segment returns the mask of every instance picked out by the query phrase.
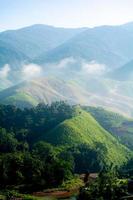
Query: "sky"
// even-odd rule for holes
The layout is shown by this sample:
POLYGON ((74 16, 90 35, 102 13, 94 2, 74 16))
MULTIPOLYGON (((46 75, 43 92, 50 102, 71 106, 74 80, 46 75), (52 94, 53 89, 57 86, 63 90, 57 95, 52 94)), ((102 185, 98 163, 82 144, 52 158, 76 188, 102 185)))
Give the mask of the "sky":
POLYGON ((117 25, 133 21, 133 0, 0 0, 0 31, 11 29, 16 29, 27 26, 35 24, 44 24, 51 25, 59 27, 91 27, 103 25, 117 25))

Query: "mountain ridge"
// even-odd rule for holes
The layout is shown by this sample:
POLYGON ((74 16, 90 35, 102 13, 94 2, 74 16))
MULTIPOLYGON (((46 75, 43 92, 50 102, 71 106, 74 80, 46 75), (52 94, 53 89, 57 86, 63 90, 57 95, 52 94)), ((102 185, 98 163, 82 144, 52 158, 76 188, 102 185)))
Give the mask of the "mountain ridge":
POLYGON ((71 104, 76 104, 96 106, 97 105, 128 116, 133 116, 132 108, 133 102, 132 96, 128 96, 129 91, 131 91, 132 91, 130 84, 126 85, 127 83, 123 85, 119 82, 113 82, 109 80, 105 79, 99 79, 88 77, 83 76, 78 76, 74 78, 66 79, 64 75, 60 73, 60 77, 63 76, 60 79, 59 76, 46 76, 39 78, 32 79, 11 87, 0 92, 0 102, 6 104, 11 104, 16 105, 19 107, 23 107, 27 105, 31 107, 35 106, 39 103, 43 102, 48 104, 52 102, 57 101, 63 100, 67 101, 71 104), (122 89, 129 86, 129 90, 126 91, 122 89))

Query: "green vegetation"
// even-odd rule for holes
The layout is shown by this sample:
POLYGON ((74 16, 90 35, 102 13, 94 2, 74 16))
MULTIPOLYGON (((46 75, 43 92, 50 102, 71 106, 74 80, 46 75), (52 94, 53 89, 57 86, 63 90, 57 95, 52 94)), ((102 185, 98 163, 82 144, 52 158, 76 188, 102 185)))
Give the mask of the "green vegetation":
POLYGON ((51 131, 45 134, 43 137, 46 141, 51 143, 55 145, 66 145, 66 146, 70 145, 83 144, 87 144, 93 149, 100 149, 99 154, 101 154, 101 158, 103 162, 108 163, 114 163, 119 166, 120 165, 128 160, 130 153, 130 151, 119 143, 113 136, 102 128, 94 118, 88 113, 80 109, 78 109, 77 114, 72 119, 68 119, 59 124, 58 126, 51 131), (103 149, 103 154, 102 152, 103 149))
MULTIPOLYGON (((4 99, 4 103, 5 101, 7 105, 10 104, 12 104, 16 106, 20 106, 23 105, 23 107, 26 101, 27 103, 26 104, 30 106, 30 105, 33 106, 37 106, 38 102, 28 94, 20 92, 20 93, 15 94, 17 95, 11 96, 9 97, 4 99)), ((1 102, 2 104, 2 101, 1 102)))
POLYGON ((71 179, 74 173, 73 164, 72 160, 67 161, 61 158, 59 149, 54 147, 50 144, 43 141, 39 141, 39 137, 44 133, 55 126, 62 121, 70 117, 74 114, 74 109, 70 106, 62 102, 60 103, 55 103, 50 106, 46 105, 38 105, 37 108, 21 110, 13 106, 0 106, 0 146, 0 187, 4 189, 10 186, 11 190, 15 188, 19 191, 34 191, 45 188, 56 187, 61 184, 65 181, 71 179))
MULTIPOLYGON (((55 102, 50 105, 40 104, 36 107, 22 110, 14 106, 8 105, 0 105, 0 183, 0 187, 3 191, 8 190, 10 195, 11 190, 19 194, 24 193, 31 193, 37 191, 42 191, 48 188, 59 188, 69 190, 81 187, 83 183, 75 173, 97 172, 99 173, 104 167, 115 166, 121 170, 123 166, 127 166, 133 153, 123 145, 100 125, 89 113, 77 106, 71 106, 63 102, 55 102)), ((33 198, 25 196, 26 198, 31 199, 33 198)))
POLYGON ((115 200, 121 199, 123 197, 128 195, 128 192, 127 181, 125 181, 119 180, 115 170, 110 169, 106 170, 108 169, 101 171, 98 178, 90 183, 86 183, 85 187, 82 188, 79 195, 78 200, 115 200))
POLYGON ((118 139, 119 141, 130 149, 133 150, 133 120, 129 118, 127 118, 123 116, 116 113, 105 110, 103 108, 91 107, 82 107, 91 114, 99 123, 105 129, 118 139))
POLYGON ((62 183, 61 187, 66 190, 72 190, 82 187, 84 184, 82 180, 77 176, 75 176, 75 177, 62 183))
POLYGON ((111 127, 109 128, 117 127, 122 124, 125 120, 129 120, 129 119, 121 115, 120 114, 105 110, 106 109, 95 107, 91 107, 87 106, 82 108, 86 109, 85 110, 92 114, 92 115, 100 124, 106 128, 111 127))
MULTIPOLYGON (((85 28, 77 29, 70 29, 58 28, 42 25, 35 25, 18 30, 1 32, 0 35, 0 102, 6 105, 0 105, 0 199, 16 197, 31 200, 41 200, 42 198, 33 196, 28 194, 33 192, 54 188, 59 189, 72 190, 83 186, 83 183, 76 174, 88 173, 98 173, 99 177, 92 183, 87 183, 81 190, 79 197, 82 200, 90 199, 95 200, 116 200, 127 194, 127 178, 133 177, 133 120, 100 108, 71 106, 78 103, 82 105, 96 105, 106 107, 110 109, 118 111, 129 116, 133 116, 133 80, 133 67, 132 53, 133 49, 132 36, 133 30, 133 23, 120 26, 105 26, 89 29, 85 28), (23 70, 30 63, 35 63, 40 65, 42 70, 41 77, 22 82, 26 77, 19 77, 24 75, 23 70), (91 74, 88 69, 91 64, 94 69, 98 66, 106 66, 109 73, 102 76, 96 69, 96 76, 91 74), (72 104, 70 106, 64 102, 54 102, 61 100, 66 100, 72 104), (114 171, 109 172, 113 165, 117 170, 118 174, 114 171), (10 65, 6 70, 6 64, 10 65), (44 104, 37 104, 44 101, 44 104), (125 62, 129 62, 121 67, 125 62)), ((50 199, 46 197, 45 200, 50 199)))

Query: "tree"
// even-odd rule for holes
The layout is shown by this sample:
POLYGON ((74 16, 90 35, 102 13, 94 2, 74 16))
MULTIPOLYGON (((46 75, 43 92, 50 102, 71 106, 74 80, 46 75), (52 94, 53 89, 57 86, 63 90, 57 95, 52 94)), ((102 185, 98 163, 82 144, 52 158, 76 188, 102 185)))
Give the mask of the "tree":
POLYGON ((15 152, 17 148, 18 142, 16 138, 15 140, 14 133, 8 133, 7 134, 6 129, 0 128, 0 152, 4 153, 11 152, 15 152))
POLYGON ((99 177, 95 181, 90 184, 90 183, 81 189, 80 194, 78 200, 86 200, 90 199, 91 200, 117 200, 126 195, 127 195, 127 186, 125 183, 121 182, 118 181, 117 175, 115 169, 111 168, 109 169, 107 169, 100 172, 99 177))

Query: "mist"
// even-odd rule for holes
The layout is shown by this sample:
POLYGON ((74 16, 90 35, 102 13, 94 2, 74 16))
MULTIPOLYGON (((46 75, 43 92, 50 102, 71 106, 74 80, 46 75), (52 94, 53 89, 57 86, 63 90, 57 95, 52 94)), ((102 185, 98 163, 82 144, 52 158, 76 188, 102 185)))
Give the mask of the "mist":
POLYGON ((108 67, 103 63, 98 63, 97 61, 93 60, 89 62, 83 59, 76 59, 72 57, 67 57, 57 62, 53 63, 49 63, 45 64, 42 68, 44 72, 44 75, 49 75, 51 74, 60 76, 60 78, 62 78, 62 74, 66 75, 67 73, 71 74, 72 72, 73 76, 76 76, 80 74, 85 76, 88 75, 88 77, 92 75, 95 76, 101 76, 107 73, 108 71, 108 67))
POLYGON ((48 63, 43 66, 38 65, 34 63, 26 64, 21 66, 17 71, 15 70, 11 70, 11 68, 9 64, 4 65, 1 69, 0 72, 0 78, 2 78, 4 80, 8 80, 12 82, 12 84, 17 84, 21 82, 26 81, 33 79, 39 78, 40 77, 44 77, 55 76, 61 79, 74 79, 80 76, 87 78, 94 76, 93 77, 93 78, 98 77, 102 77, 108 70, 106 65, 104 64, 98 63, 97 61, 93 60, 89 62, 84 61, 86 60, 80 59, 75 59, 72 57, 67 57, 55 63, 48 63), (15 83, 14 81, 15 79, 15 83))
POLYGON ((21 72, 20 70, 20 75, 22 80, 27 80, 41 76, 43 71, 42 67, 38 65, 31 63, 32 64, 25 65, 23 66, 21 72))
POLYGON ((104 64, 97 63, 94 59, 93 61, 92 61, 88 63, 84 61, 82 63, 82 68, 83 72, 84 72, 91 75, 101 75, 105 74, 108 70, 106 65, 104 64))
POLYGON ((0 78, 3 79, 8 79, 9 74, 11 70, 10 66, 7 64, 3 66, 0 70, 0 78))

